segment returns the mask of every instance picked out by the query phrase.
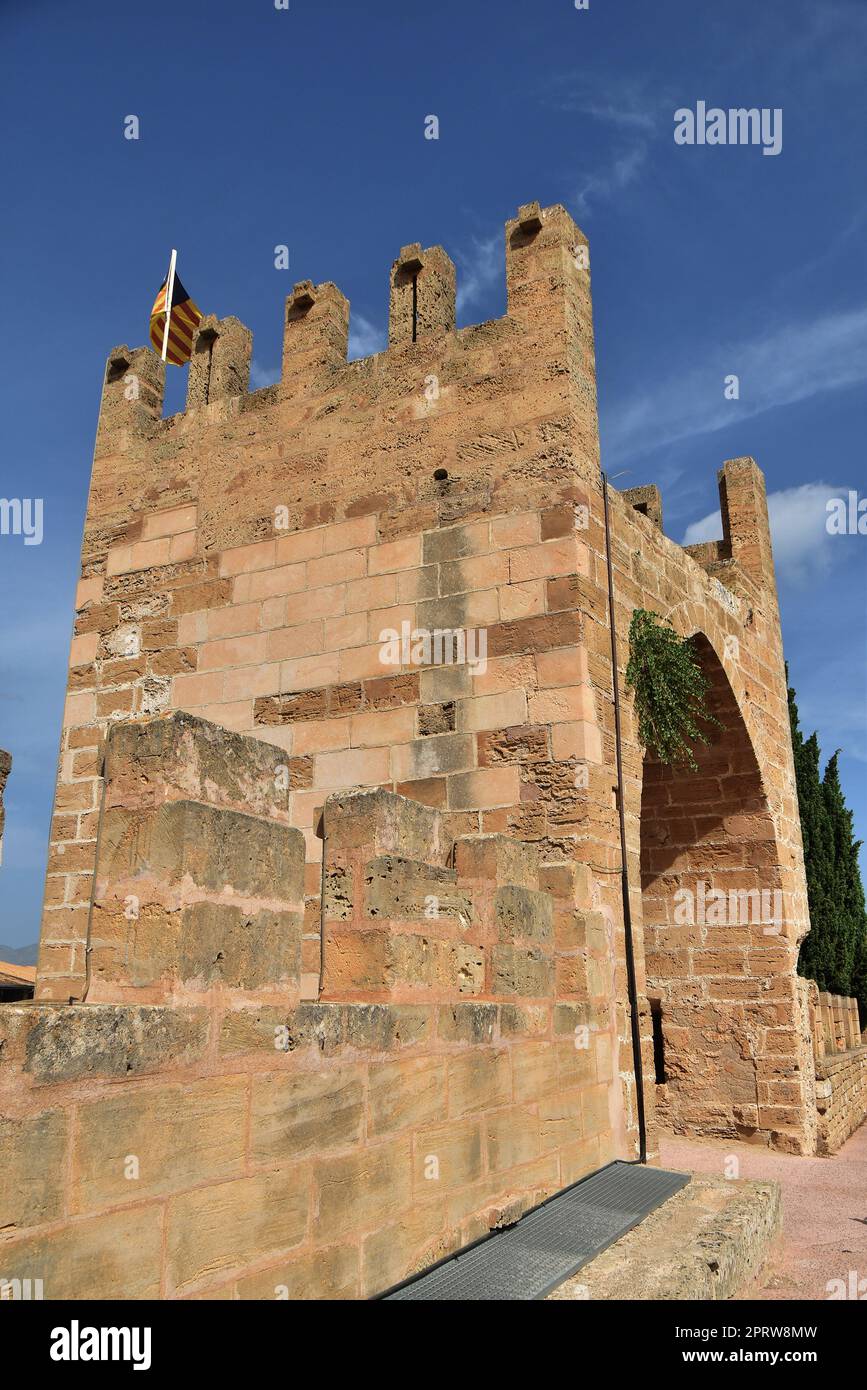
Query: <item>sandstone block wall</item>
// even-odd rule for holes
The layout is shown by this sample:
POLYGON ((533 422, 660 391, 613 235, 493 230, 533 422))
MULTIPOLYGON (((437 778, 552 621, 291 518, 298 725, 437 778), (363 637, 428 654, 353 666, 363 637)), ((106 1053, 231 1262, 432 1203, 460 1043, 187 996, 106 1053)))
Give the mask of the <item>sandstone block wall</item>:
MULTIPOLYGON (((103 795, 101 746, 112 723, 178 709, 269 742, 283 754, 289 823, 304 835, 306 861, 299 998, 316 1000, 322 983, 320 812, 329 794, 361 786, 386 788, 438 810, 447 837, 502 833, 535 844, 543 856, 585 866, 591 901, 613 930, 617 1036, 622 1040, 622 1109, 630 1158, 637 1141, 621 904, 611 642, 587 241, 563 208, 526 204, 506 226, 507 313, 499 320, 454 330, 454 271, 443 249, 406 245, 390 270, 388 351, 355 363, 345 360, 350 306, 334 284, 299 283, 285 305, 282 382, 249 394, 250 335, 236 319, 209 319, 196 343, 185 413, 162 419, 163 365, 149 349, 115 348, 106 371, 88 509, 46 890, 37 993, 40 1000, 81 1000, 89 988, 85 947, 90 916, 110 921, 93 874, 103 795), (462 633, 466 644, 452 661, 414 646, 413 634, 462 633)), ((663 535, 656 489, 609 490, 618 668, 623 699, 624 804, 646 1074, 655 1074, 649 992, 671 1064, 664 1109, 675 1125, 808 1149, 814 1144, 813 1061, 794 982, 797 949, 808 922, 781 643, 763 479, 752 459, 728 460, 719 477, 723 537, 685 551, 663 535), (668 616, 682 636, 694 638, 728 721, 696 780, 666 780, 640 746, 625 678, 630 615, 639 605, 668 616), (780 888, 785 905, 779 932, 707 932, 670 942, 670 907, 677 888, 694 886, 699 871, 714 885, 780 888)), ((361 989, 374 939, 335 925, 348 978, 361 989)), ((455 961, 443 936, 433 951, 446 975, 455 961)), ((388 988, 398 989, 403 964, 393 959, 388 988)))
POLYGON ((347 1298, 369 1296, 502 1223, 608 1161, 625 1147, 611 924, 591 907, 589 873, 579 864, 547 863, 539 850, 498 834, 451 837, 441 812, 380 789, 328 795, 320 828, 322 986, 316 1002, 299 1002, 304 838, 287 824, 279 749, 178 714, 112 729, 105 748, 106 790, 88 949, 92 962, 86 1003, 0 1008, 0 1278, 42 1279, 45 1298, 347 1298))
POLYGON ((834 1055, 827 1055, 816 1062, 816 1094, 818 1117, 818 1153, 834 1154, 845 1141, 867 1119, 867 1045, 861 1045, 854 1049, 834 1055))
POLYGON ((862 1123, 867 1115, 867 1037, 861 1034, 857 1000, 820 991, 814 981, 805 981, 816 1068, 816 1102, 818 1117, 817 1149, 820 1154, 833 1154, 862 1123))

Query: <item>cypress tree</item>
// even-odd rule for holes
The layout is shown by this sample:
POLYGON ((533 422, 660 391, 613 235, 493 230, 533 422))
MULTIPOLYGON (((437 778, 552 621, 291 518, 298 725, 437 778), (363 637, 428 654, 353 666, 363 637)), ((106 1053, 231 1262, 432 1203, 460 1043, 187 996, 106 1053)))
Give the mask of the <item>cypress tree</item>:
POLYGON ((815 734, 805 741, 801 732, 794 690, 789 686, 788 695, 797 792, 803 842, 811 927, 801 946, 798 968, 800 973, 815 980, 821 990, 831 990, 831 972, 833 920, 829 907, 832 849, 832 835, 819 772, 819 747, 815 734))
POLYGON ((821 990, 857 998, 862 1028, 867 1024, 867 915, 858 857, 861 842, 854 839, 852 812, 846 805, 839 777, 839 750, 829 759, 824 776, 820 776, 820 747, 815 733, 805 740, 800 728, 794 689, 787 689, 799 811, 801 820, 811 929, 801 945, 798 966, 799 974, 815 980, 821 990))
POLYGON ((861 935, 856 947, 855 960, 853 969, 852 994, 858 1002, 860 1024, 862 1031, 867 1027, 867 931, 861 935))
POLYGON ((858 855, 862 842, 854 839, 852 811, 846 806, 839 778, 838 749, 828 762, 823 780, 823 790, 834 837, 835 874, 834 883, 834 899, 837 906, 837 930, 835 944, 835 963, 837 976, 846 986, 839 991, 859 999, 859 1012, 863 1020, 867 1014, 867 997, 858 990, 859 975, 863 969, 862 960, 867 949, 867 916, 858 855))

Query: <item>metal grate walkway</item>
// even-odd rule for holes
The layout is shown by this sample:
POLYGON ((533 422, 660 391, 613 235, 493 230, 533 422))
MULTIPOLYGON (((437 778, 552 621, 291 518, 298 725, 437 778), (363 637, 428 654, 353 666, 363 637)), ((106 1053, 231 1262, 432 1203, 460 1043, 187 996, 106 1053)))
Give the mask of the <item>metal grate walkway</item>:
POLYGON ((541 1299, 628 1231, 690 1181, 689 1175, 616 1161, 528 1213, 514 1225, 479 1242, 384 1295, 384 1300, 461 1301, 541 1299))

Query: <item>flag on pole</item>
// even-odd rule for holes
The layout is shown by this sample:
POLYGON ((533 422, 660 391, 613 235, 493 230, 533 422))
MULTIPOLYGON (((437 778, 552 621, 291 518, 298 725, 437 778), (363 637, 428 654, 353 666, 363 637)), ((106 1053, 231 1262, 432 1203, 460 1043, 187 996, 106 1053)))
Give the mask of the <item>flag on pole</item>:
POLYGON ((152 309, 150 319, 150 340, 155 349, 164 360, 176 365, 182 365, 190 359, 194 334, 203 316, 184 288, 175 272, 176 252, 173 251, 168 275, 161 286, 152 309), (168 317, 166 313, 167 300, 169 306, 168 317))

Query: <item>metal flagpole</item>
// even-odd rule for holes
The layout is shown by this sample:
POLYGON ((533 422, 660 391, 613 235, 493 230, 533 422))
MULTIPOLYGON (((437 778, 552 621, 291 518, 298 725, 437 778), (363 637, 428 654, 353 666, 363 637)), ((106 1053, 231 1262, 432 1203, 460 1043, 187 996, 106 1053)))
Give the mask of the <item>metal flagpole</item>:
POLYGON ((176 266, 177 252, 174 248, 171 253, 170 267, 166 285, 165 314, 165 320, 162 353, 162 360, 166 362, 170 327, 170 319, 176 266))

